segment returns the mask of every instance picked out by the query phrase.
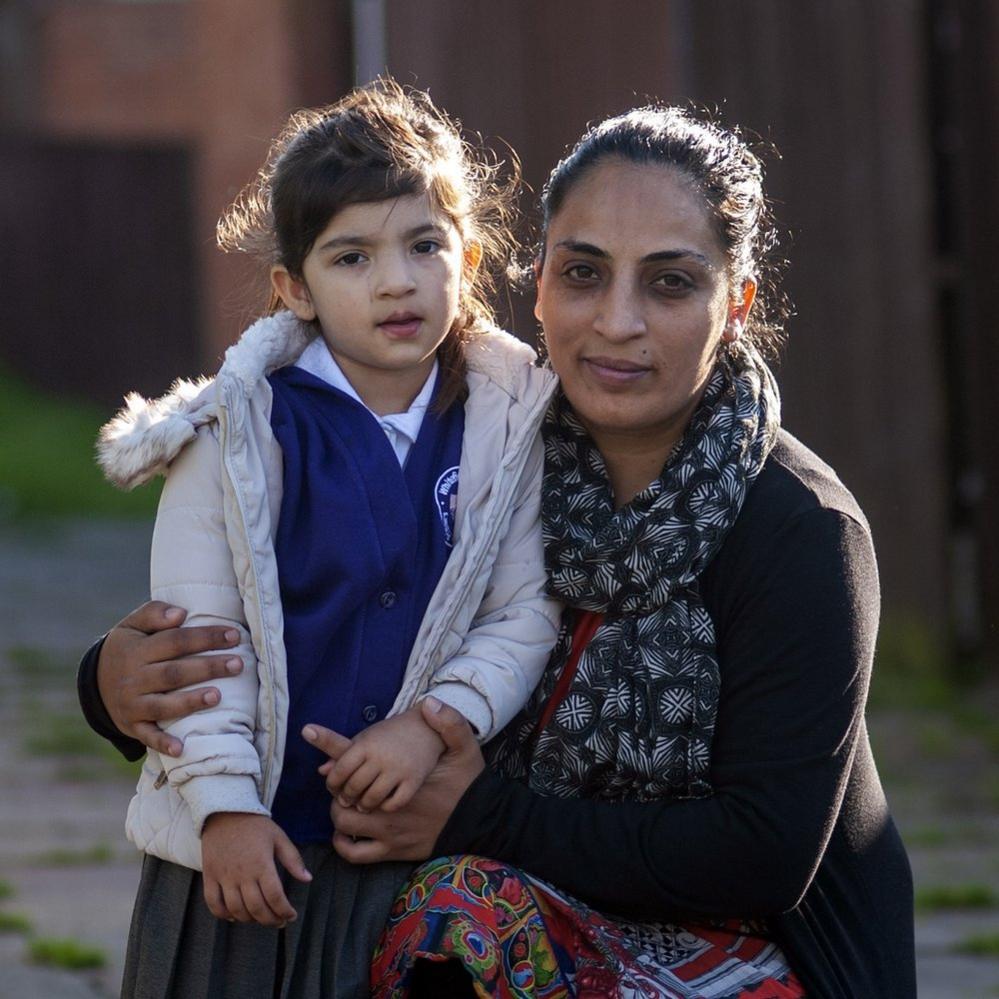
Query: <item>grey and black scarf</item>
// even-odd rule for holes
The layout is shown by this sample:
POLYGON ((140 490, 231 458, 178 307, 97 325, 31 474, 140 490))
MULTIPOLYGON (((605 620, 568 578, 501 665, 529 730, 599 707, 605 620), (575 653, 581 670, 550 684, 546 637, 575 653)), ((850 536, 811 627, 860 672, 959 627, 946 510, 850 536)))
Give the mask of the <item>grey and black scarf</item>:
POLYGON ((656 481, 616 512, 602 456, 562 395, 554 401, 544 423, 545 465, 542 518, 549 591, 567 605, 560 637, 545 674, 530 702, 487 749, 492 764, 500 771, 524 779, 535 791, 552 796, 640 800, 703 796, 710 793, 709 762, 720 688, 714 626, 699 594, 698 577, 718 551, 740 511, 746 492, 763 466, 780 426, 780 401, 773 375, 754 349, 745 348, 718 362, 690 425, 656 481), (601 612, 604 616, 580 658, 571 685, 539 732, 539 722, 571 655, 574 609, 601 612))

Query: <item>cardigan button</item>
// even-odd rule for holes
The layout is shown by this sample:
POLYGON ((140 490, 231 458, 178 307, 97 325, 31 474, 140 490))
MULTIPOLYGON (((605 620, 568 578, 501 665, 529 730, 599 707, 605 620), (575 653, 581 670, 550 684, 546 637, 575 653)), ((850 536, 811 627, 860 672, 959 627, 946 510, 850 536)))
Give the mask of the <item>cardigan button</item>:
POLYGON ((379 602, 382 608, 389 609, 395 605, 397 598, 397 596, 395 592, 391 590, 386 590, 379 596, 379 602))
POLYGON ((361 714, 364 721, 370 724, 376 721, 379 713, 377 706, 373 704, 369 704, 363 708, 361 714))

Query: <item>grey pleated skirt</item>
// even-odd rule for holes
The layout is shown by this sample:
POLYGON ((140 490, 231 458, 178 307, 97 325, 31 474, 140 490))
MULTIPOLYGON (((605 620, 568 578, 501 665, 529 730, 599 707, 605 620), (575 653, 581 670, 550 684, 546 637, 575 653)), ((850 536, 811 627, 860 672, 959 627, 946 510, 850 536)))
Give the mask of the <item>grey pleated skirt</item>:
POLYGON ((368 975, 371 954, 379 938, 394 899, 414 867, 408 862, 358 866, 347 863, 326 845, 308 845, 301 852, 314 881, 306 885, 286 876, 285 891, 299 918, 283 930, 252 924, 231 923, 215 919, 204 903, 201 873, 149 856, 145 858, 129 936, 121 994, 124 999, 359 999, 369 996, 368 975))

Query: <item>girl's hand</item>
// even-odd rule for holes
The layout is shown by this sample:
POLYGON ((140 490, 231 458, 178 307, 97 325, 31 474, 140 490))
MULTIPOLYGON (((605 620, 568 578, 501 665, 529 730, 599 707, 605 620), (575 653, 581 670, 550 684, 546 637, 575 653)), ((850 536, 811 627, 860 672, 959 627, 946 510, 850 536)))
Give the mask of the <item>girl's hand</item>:
POLYGON ((355 736, 349 749, 337 760, 330 760, 318 769, 326 778, 326 785, 332 796, 344 807, 357 807, 359 811, 370 812, 380 807, 391 812, 405 806, 432 771, 445 749, 444 741, 424 720, 418 705, 402 713, 377 723, 355 736))
MULTIPOLYGON (((446 748, 432 772, 407 805, 394 812, 378 811, 365 814, 354 808, 345 808, 334 800, 331 811, 335 829, 333 846, 345 860, 359 864, 395 860, 419 861, 431 858, 437 838, 461 797, 485 766, 481 751, 469 725, 460 713, 429 696, 420 705, 424 721, 442 738, 446 748)), ((336 760, 345 754, 350 746, 350 739, 317 725, 309 725, 302 731, 306 739, 336 760)))
POLYGON ((282 927, 298 917, 287 898, 274 862, 276 857, 291 875, 302 882, 311 882, 312 876, 306 868, 299 852, 280 828, 267 816, 245 813, 215 813, 206 820, 202 835, 204 897, 209 910, 219 919, 258 923, 267 926, 282 927))
POLYGON ((243 661, 231 655, 200 656, 196 654, 238 645, 239 635, 237 629, 213 626, 180 629, 186 614, 185 610, 152 600, 135 609, 108 633, 101 649, 97 670, 98 692, 115 726, 124 734, 165 755, 178 756, 182 749, 181 741, 161 730, 156 722, 186 716, 218 703, 221 694, 217 688, 209 687, 180 692, 178 688, 240 673, 243 661))

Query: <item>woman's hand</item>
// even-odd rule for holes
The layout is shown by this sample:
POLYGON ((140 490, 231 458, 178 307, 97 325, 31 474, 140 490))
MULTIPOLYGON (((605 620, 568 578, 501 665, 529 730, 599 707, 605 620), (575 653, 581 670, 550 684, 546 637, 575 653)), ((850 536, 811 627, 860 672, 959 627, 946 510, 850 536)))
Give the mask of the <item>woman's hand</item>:
MULTIPOLYGON (((358 864, 395 860, 419 861, 431 857, 435 843, 452 812, 469 786, 485 767, 481 751, 468 723, 460 713, 429 696, 420 704, 424 720, 442 739, 446 748, 438 763, 408 804, 397 811, 362 813, 353 808, 346 808, 333 801, 331 810, 335 831, 332 845, 346 861, 358 864)), ((352 741, 319 725, 307 725, 302 736, 336 761, 349 747, 352 741)))
POLYGON ((98 691, 112 721, 122 733, 165 755, 180 756, 182 741, 161 730, 156 722, 185 716, 219 703, 220 691, 211 687, 180 691, 184 687, 240 673, 243 661, 232 655, 198 656, 204 652, 232 647, 240 642, 237 629, 213 626, 180 628, 187 611, 158 601, 151 601, 134 610, 108 633, 101 650, 97 670, 98 691))

